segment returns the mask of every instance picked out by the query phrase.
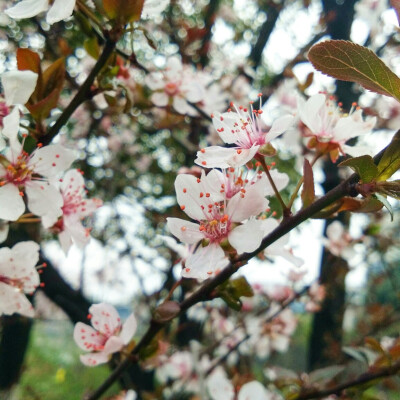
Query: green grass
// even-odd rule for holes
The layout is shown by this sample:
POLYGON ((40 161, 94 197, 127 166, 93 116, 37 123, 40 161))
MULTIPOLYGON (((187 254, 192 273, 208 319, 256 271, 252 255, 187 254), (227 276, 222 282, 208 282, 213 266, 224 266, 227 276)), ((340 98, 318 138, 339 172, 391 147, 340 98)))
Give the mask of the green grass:
MULTIPOLYGON (((18 390, 19 398, 25 400, 77 400, 82 399, 84 395, 100 385, 110 372, 108 366, 100 366, 92 368, 86 367, 79 360, 80 349, 75 344, 73 340, 73 327, 68 321, 55 321, 45 322, 37 321, 32 332, 29 349, 25 361, 24 368, 18 390)), ((118 386, 114 385, 106 394, 111 395, 118 392, 118 386)))

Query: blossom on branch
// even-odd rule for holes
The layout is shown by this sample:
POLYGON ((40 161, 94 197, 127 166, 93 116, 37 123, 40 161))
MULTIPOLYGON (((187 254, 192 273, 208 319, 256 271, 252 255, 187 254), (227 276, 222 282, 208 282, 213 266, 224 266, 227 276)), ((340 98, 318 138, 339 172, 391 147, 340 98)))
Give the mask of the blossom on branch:
POLYGON ((79 247, 82 248, 87 244, 90 239, 89 230, 82 225, 81 220, 90 215, 98 208, 102 206, 102 201, 96 198, 87 200, 84 182, 81 172, 75 169, 66 172, 63 178, 61 179, 60 190, 63 199, 62 214, 61 218, 54 224, 52 220, 48 222, 46 218, 41 219, 45 227, 51 227, 51 230, 57 233, 63 250, 67 253, 73 242, 79 247))
POLYGON ((153 72, 146 76, 145 81, 148 87, 154 92, 151 96, 151 101, 158 107, 165 107, 171 103, 175 111, 181 114, 196 114, 196 111, 187 102, 197 103, 202 100, 205 94, 204 88, 196 81, 194 71, 188 66, 183 65, 178 57, 170 57, 167 61, 165 70, 153 72))
MULTIPOLYGON (((262 111, 251 108, 249 113, 247 108, 241 106, 234 111, 230 111, 221 114, 217 112, 212 115, 213 124, 221 139, 227 144, 235 146, 229 148, 217 146, 211 146, 201 150, 197 153, 197 157, 195 163, 207 168, 221 168, 238 167, 243 165, 252 160, 257 153, 264 154, 269 154, 273 149, 270 144, 271 141, 289 129, 293 125, 294 117, 290 115, 283 116, 274 121, 269 131, 264 131, 260 117, 262 111)), ((231 107, 235 106, 231 103, 231 107)))
POLYGON ((304 135, 311 137, 307 147, 314 148, 325 155, 329 153, 333 162, 336 161, 340 153, 353 155, 355 148, 344 144, 349 140, 356 137, 370 132, 374 127, 376 123, 376 117, 368 118, 364 121, 362 117, 362 110, 354 104, 352 108, 348 114, 344 114, 340 106, 335 103, 331 97, 328 97, 323 94, 318 94, 311 97, 306 101, 299 97, 298 100, 298 106, 299 116, 301 120, 308 128, 310 132, 304 135))
POLYGON ((34 317, 34 311, 32 306, 24 294, 32 294, 40 283, 39 275, 35 267, 39 259, 39 245, 32 241, 27 241, 18 243, 11 248, 4 247, 0 249, 0 315, 4 314, 9 315, 16 313, 30 317, 34 317))
POLYGON ((243 179, 243 173, 236 174, 233 169, 223 173, 214 169, 206 175, 204 170, 200 179, 186 173, 178 175, 175 182, 178 203, 188 216, 194 220, 198 221, 198 224, 177 218, 167 218, 168 227, 172 234, 185 243, 191 245, 204 241, 205 247, 200 246, 196 251, 187 257, 182 275, 187 278, 206 279, 217 273, 228 264, 228 260, 222 247, 226 247, 228 243, 235 249, 238 254, 255 251, 259 246, 264 235, 264 221, 254 218, 267 209, 269 203, 265 196, 272 194, 268 180, 263 172, 259 171, 255 173, 252 179, 243 179))
POLYGON ((133 313, 129 316, 122 326, 121 321, 118 313, 114 307, 108 304, 100 303, 91 306, 89 310, 91 318, 92 327, 79 321, 75 326, 74 331, 74 339, 77 345, 82 349, 90 352, 89 354, 81 355, 80 359, 82 363, 88 366, 94 366, 108 362, 112 354, 120 351, 129 343, 137 329, 137 322, 133 313))

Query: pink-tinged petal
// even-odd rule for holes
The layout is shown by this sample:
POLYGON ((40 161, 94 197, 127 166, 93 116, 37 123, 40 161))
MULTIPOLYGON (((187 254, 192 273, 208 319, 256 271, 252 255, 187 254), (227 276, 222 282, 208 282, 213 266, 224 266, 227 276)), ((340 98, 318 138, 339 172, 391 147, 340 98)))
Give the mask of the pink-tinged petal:
POLYGON ((27 71, 10 71, 3 73, 1 77, 1 81, 4 91, 4 95, 7 105, 25 104, 29 99, 31 95, 35 89, 38 77, 38 74, 31 71, 25 70, 27 71))
POLYGON ((211 146, 197 152, 197 157, 194 162, 199 165, 203 167, 210 168, 229 168, 231 165, 227 162, 236 154, 236 150, 232 148, 226 148, 218 146, 211 146))
POLYGON ((205 186, 206 181, 204 175, 200 181, 195 176, 188 174, 179 174, 176 179, 174 184, 178 203, 183 211, 191 218, 198 221, 205 219, 207 207, 215 201, 205 186))
POLYGON ((185 267, 182 271, 182 277, 187 278, 192 278, 200 280, 204 280, 213 277, 229 264, 229 261, 221 247, 217 243, 212 243, 205 247, 199 247, 194 254, 190 255, 186 260, 185 267))
POLYGON ((255 250, 259 247, 264 236, 262 220, 251 219, 239 226, 238 226, 231 231, 228 237, 230 243, 237 251, 239 255, 245 252, 249 253, 255 250))
POLYGON ((32 157, 29 162, 29 166, 33 166, 35 172, 45 177, 53 177, 66 170, 71 166, 72 162, 76 159, 76 155, 74 151, 70 150, 59 144, 56 144, 43 147, 38 149, 34 152, 32 157))
POLYGON ((9 17, 17 19, 21 19, 30 18, 35 16, 48 9, 48 0, 23 0, 18 3, 14 6, 4 11, 9 17))
POLYGON ((166 93, 162 92, 156 92, 152 94, 150 98, 154 105, 158 107, 163 107, 167 106, 169 101, 169 97, 166 93))
POLYGON ((62 210, 63 200, 61 194, 58 189, 47 182, 41 181, 31 181, 26 184, 25 190, 28 201, 28 209, 33 213, 39 216, 45 216, 46 218, 47 227, 54 225, 62 214, 62 210))
POLYGON ((124 344, 121 338, 116 336, 111 336, 107 341, 104 348, 104 353, 108 354, 112 354, 120 351, 124 346, 124 344))
POLYGON ((237 142, 239 138, 238 135, 237 130, 241 131, 240 130, 243 123, 241 118, 239 114, 234 112, 221 113, 217 112, 213 116, 212 120, 214 127, 223 141, 228 144, 232 144, 237 142))
POLYGON ((93 353, 82 355, 80 357, 80 361, 85 365, 91 367, 106 363, 109 361, 110 356, 104 352, 99 352, 97 353, 93 353))
POLYGON ((217 367, 207 380, 206 384, 209 395, 212 400, 233 400, 235 396, 234 392, 234 388, 231 382, 228 380, 224 371, 221 367, 217 367))
POLYGON ((179 255, 180 257, 185 259, 189 254, 189 246, 180 244, 173 238, 169 236, 161 235, 155 235, 164 242, 168 248, 169 248, 179 255))
POLYGON ((75 342, 82 350, 89 351, 93 351, 93 350, 103 346, 105 342, 105 337, 90 326, 81 322, 77 322, 74 328, 73 337, 75 342))
POLYGON ((172 103, 173 107, 178 113, 183 114, 191 115, 193 116, 197 114, 197 111, 192 107, 188 104, 187 100, 182 97, 178 95, 172 97, 172 103))
POLYGON ((298 97, 298 109, 300 118, 302 121, 312 132, 317 133, 319 130, 321 123, 319 112, 325 104, 326 99, 325 95, 321 94, 317 94, 309 98, 306 102, 302 97, 298 97))
POLYGON ((170 0, 145 0, 144 3, 142 11, 141 18, 145 19, 154 18, 160 15, 170 3, 170 0))
POLYGON ((89 311, 92 316, 91 321, 93 327, 97 330, 102 333, 107 337, 114 336, 116 332, 120 329, 121 325, 121 321, 118 313, 114 307, 108 304, 104 303, 100 303, 91 306, 89 311))
POLYGON ((238 400, 272 400, 273 398, 272 394, 258 381, 252 381, 247 383, 242 386, 238 395, 238 400))
POLYGON ((256 216, 263 212, 268 208, 269 202, 264 196, 265 188, 255 184, 254 185, 246 186, 246 192, 244 193, 240 192, 234 195, 228 203, 226 211, 230 218, 234 222, 241 222, 253 216, 256 216))
POLYGON ((167 225, 170 232, 182 242, 188 244, 194 244, 205 238, 203 234, 199 229, 200 225, 181 219, 177 218, 173 218, 169 217, 171 218, 167 218, 167 225))
POLYGON ((128 344, 134 335, 136 331, 137 327, 137 322, 135 317, 133 313, 126 319, 126 320, 123 325, 122 328, 120 335, 119 335, 121 339, 125 345, 128 344))
POLYGON ((15 221, 24 213, 25 209, 25 204, 22 198, 19 193, 20 193, 19 189, 15 186, 11 184, 6 184, 0 188, 0 219, 11 221, 15 221))
POLYGON ((90 240, 90 236, 89 232, 82 224, 78 218, 63 217, 64 223, 64 231, 67 231, 69 235, 73 241, 78 247, 82 249, 88 244, 90 240))
POLYGON ((71 194, 80 194, 84 192, 84 185, 85 183, 82 174, 76 169, 71 169, 66 172, 62 179, 61 186, 60 184, 60 189, 68 195, 71 194))
POLYGON ((291 127, 292 127, 295 119, 292 115, 286 115, 281 117, 274 121, 269 131, 266 136, 266 138, 268 142, 280 135, 286 131, 291 127))
MULTIPOLYGON (((20 112, 18 108, 19 107, 15 107, 11 113, 5 117, 3 119, 3 127, 2 134, 10 140, 10 142, 14 142, 18 140, 18 133, 20 128, 19 123, 20 125, 20 112)), ((17 149, 15 149, 19 154, 20 144, 17 149)))
POLYGON ((64 230, 58 234, 58 239, 60 243, 61 247, 65 254, 67 254, 69 250, 72 245, 73 244, 71 235, 68 231, 64 230))
POLYGON ((227 161, 230 167, 237 168, 244 165, 253 159, 254 157, 257 153, 260 146, 258 145, 253 145, 252 147, 247 149, 248 148, 236 149, 236 150, 227 161))
POLYGON ((182 78, 182 74, 183 66, 181 61, 179 57, 177 56, 173 56, 168 58, 165 69, 165 75, 168 81, 171 81, 180 82, 182 78))
POLYGON ((75 6, 76 0, 55 0, 53 4, 47 14, 46 19, 47 23, 51 25, 52 24, 68 18, 72 15, 75 6))
POLYGON ((182 87, 182 90, 185 94, 185 98, 190 102, 195 103, 199 102, 203 100, 205 96, 205 92, 204 87, 200 84, 194 81, 190 81, 189 84, 182 87))
POLYGON ((154 91, 159 90, 164 88, 165 84, 163 77, 163 74, 159 72, 153 72, 148 75, 146 75, 145 80, 146 85, 152 90, 154 91))
POLYGON ((4 314, 9 315, 16 313, 29 317, 34 317, 34 310, 31 303, 28 300, 24 294, 15 288, 0 281, 0 315, 4 314))

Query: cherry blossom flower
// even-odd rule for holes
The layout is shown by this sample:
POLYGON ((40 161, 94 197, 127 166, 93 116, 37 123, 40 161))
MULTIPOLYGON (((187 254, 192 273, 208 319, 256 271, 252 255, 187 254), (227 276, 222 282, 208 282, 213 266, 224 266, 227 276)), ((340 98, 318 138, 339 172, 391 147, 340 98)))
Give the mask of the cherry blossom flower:
POLYGON ((10 146, 7 150, 4 155, 0 155, 0 218, 9 221, 15 221, 25 212, 25 204, 23 198, 26 193, 29 211, 41 217, 44 217, 49 224, 52 220, 54 224, 62 213, 63 200, 60 193, 54 185, 50 183, 49 178, 53 178, 70 166, 75 157, 74 152, 58 144, 46 146, 42 148, 38 148, 29 154, 23 150, 23 144, 19 143, 16 131, 14 136, 10 138, 10 146))
MULTIPOLYGON (((85 246, 90 239, 89 230, 82 225, 81 220, 90 215, 98 208, 103 205, 101 199, 87 199, 85 189, 84 180, 81 173, 75 169, 67 171, 61 182, 60 189, 63 200, 62 212, 62 216, 51 229, 57 233, 63 250, 67 253, 73 242, 81 248, 85 246)), ((45 227, 51 226, 52 222, 48 223, 46 218, 41 218, 45 227)))
POLYGON ((282 399, 282 397, 268 390, 258 381, 252 381, 247 383, 242 386, 235 397, 235 391, 233 385, 227 377, 225 372, 221 367, 217 367, 208 378, 206 383, 209 394, 212 400, 235 400, 233 399, 242 400, 275 400, 282 399))
POLYGON ((270 191, 267 178, 263 173, 257 174, 255 180, 246 182, 242 181, 232 186, 226 184, 230 178, 218 171, 214 170, 207 175, 203 172, 202 177, 198 178, 188 174, 178 175, 175 182, 178 203, 188 216, 199 222, 198 224, 177 218, 167 218, 168 227, 172 234, 186 244, 193 245, 203 240, 209 243, 206 247, 201 247, 187 258, 182 276, 200 279, 205 279, 211 276, 227 265, 227 259, 221 245, 228 241, 239 254, 256 250, 259 246, 264 235, 262 227, 264 221, 253 218, 267 209, 268 201, 265 197, 270 191))
POLYGON ((196 114, 196 111, 187 102, 197 103, 203 99, 204 95, 204 88, 196 80, 193 71, 187 66, 183 65, 178 57, 170 57, 167 61, 165 69, 162 71, 153 72, 146 76, 145 81, 148 87, 155 92, 151 96, 151 100, 157 107, 165 107, 171 102, 174 110, 182 114, 196 114))
POLYGON ((123 347, 129 343, 136 331, 137 323, 133 313, 129 316, 123 325, 121 325, 121 320, 115 308, 109 304, 101 303, 90 306, 90 311, 92 327, 79 321, 75 326, 74 331, 74 339, 77 345, 82 349, 90 352, 89 354, 81 355, 80 359, 83 364, 89 366, 94 366, 108 362, 110 358, 111 354, 121 351, 123 347))
POLYGON ((290 338, 293 334, 297 326, 297 320, 293 313, 290 309, 286 309, 280 312, 279 315, 272 319, 272 321, 264 322, 277 311, 280 307, 278 304, 274 303, 266 316, 258 317, 251 315, 245 319, 246 329, 251 336, 248 340, 248 344, 255 347, 257 356, 261 358, 267 358, 273 350, 283 353, 287 351, 290 342, 290 338))
POLYGON ((0 315, 4 314, 9 315, 16 313, 30 317, 34 317, 34 310, 24 293, 32 294, 40 282, 38 273, 35 267, 39 259, 39 245, 32 241, 27 241, 18 243, 11 248, 4 247, 0 249, 0 315))
POLYGON ((262 111, 253 109, 249 113, 247 109, 241 106, 234 111, 222 113, 215 112, 212 116, 213 124, 223 142, 236 146, 227 148, 216 146, 211 146, 201 150, 197 153, 196 164, 209 168, 221 168, 238 167, 243 165, 250 161, 258 153, 264 153, 270 142, 272 140, 283 133, 290 128, 294 121, 294 117, 290 115, 283 116, 274 121, 269 131, 265 132, 262 128, 259 118, 262 111))
POLYGON ((376 117, 368 118, 364 121, 362 117, 362 110, 358 108, 353 107, 349 114, 343 114, 341 109, 335 103, 332 99, 327 97, 323 94, 318 94, 311 97, 306 101, 299 97, 298 101, 299 118, 309 129, 311 133, 305 134, 312 137, 308 144, 309 148, 313 148, 322 153, 329 153, 333 162, 339 157, 339 153, 352 155, 354 148, 345 144, 348 140, 369 132, 372 130, 376 123, 376 117))

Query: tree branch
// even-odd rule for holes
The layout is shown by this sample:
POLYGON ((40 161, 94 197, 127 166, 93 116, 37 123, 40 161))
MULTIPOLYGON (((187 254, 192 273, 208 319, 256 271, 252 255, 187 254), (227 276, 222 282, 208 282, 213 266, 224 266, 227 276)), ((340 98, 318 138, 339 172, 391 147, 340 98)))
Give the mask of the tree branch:
POLYGON ((59 132, 59 131, 67 122, 76 109, 85 101, 90 98, 91 87, 97 75, 106 64, 108 60, 115 48, 117 40, 108 36, 105 41, 105 45, 101 54, 94 67, 87 78, 65 110, 62 113, 55 123, 47 132, 46 135, 41 138, 41 143, 44 145, 48 145, 59 132))
POLYGON ((376 379, 385 377, 389 377, 396 374, 400 369, 400 361, 398 361, 390 366, 382 368, 378 370, 361 374, 360 376, 353 380, 342 383, 332 388, 318 391, 318 390, 309 391, 304 392, 293 400, 300 400, 319 399, 334 394, 339 395, 346 389, 357 386, 362 384, 367 383, 376 379))

